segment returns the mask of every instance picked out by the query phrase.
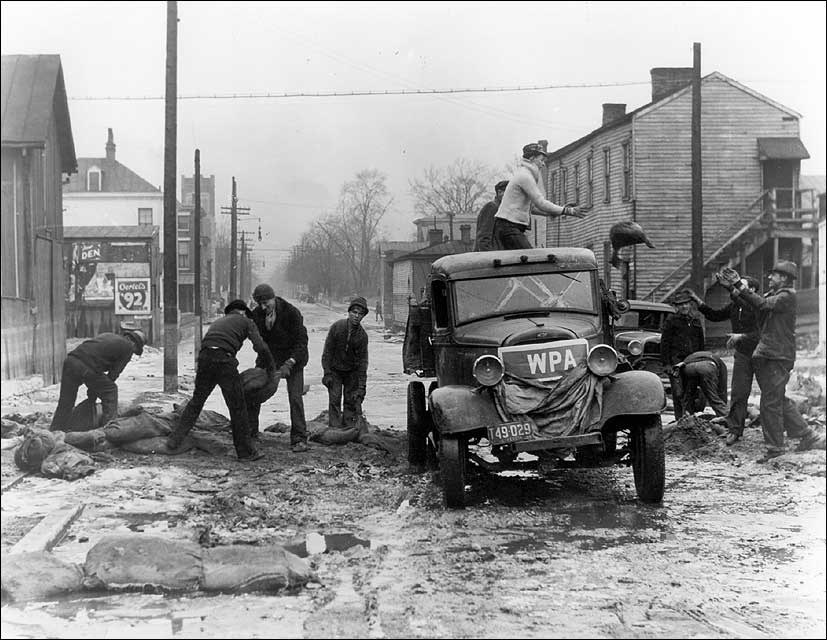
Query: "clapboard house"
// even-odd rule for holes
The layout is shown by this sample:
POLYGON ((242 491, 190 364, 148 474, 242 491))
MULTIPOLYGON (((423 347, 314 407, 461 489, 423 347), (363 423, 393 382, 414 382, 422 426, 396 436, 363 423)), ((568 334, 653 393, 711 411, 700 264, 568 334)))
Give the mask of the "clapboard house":
POLYGON ((66 337, 64 319, 64 276, 61 244, 63 219, 62 176, 75 172, 77 163, 61 63, 59 55, 3 55, 2 60, 2 239, 2 380, 41 375, 46 386, 59 381, 66 350, 66 337))
MULTIPOLYGON (((603 104, 602 125, 587 135, 550 153, 545 176, 549 198, 557 202, 576 202, 587 209, 587 218, 548 223, 547 246, 567 245, 593 248, 614 288, 627 296, 662 301, 687 284, 691 275, 692 167, 691 156, 692 68, 652 68, 652 101, 627 114, 625 104, 603 104), (656 249, 641 245, 623 250, 620 270, 606 266, 608 233, 613 222, 633 219, 643 227, 656 249)), ((818 253, 815 209, 811 195, 799 185, 800 162, 809 156, 799 136, 799 113, 715 71, 701 80, 701 146, 704 256, 707 279, 724 264, 765 281, 765 274, 777 259, 794 260, 801 268, 799 284, 802 288, 814 287, 818 253)))

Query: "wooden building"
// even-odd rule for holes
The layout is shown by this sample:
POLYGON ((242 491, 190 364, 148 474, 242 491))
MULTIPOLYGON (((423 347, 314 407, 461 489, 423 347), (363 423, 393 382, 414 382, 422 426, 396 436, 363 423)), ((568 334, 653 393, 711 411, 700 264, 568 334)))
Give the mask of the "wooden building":
POLYGON ((64 275, 61 244, 62 239, 63 209, 61 185, 64 175, 75 172, 77 164, 61 63, 59 55, 2 55, 2 306, 2 379, 6 380, 39 374, 47 386, 59 381, 66 350, 66 338, 64 316, 64 275))
MULTIPOLYGON (((579 246, 592 248, 604 265, 604 273, 615 281, 609 285, 627 296, 662 301, 687 284, 691 273, 691 156, 692 68, 652 68, 652 102, 626 114, 626 104, 603 104, 602 125, 587 135, 550 153, 545 176, 549 198, 556 202, 576 202, 588 210, 585 219, 548 223, 547 246, 579 246), (604 249, 612 223, 631 219, 642 225, 656 249, 641 245, 623 250, 621 270, 608 268, 604 249)), ((727 264, 766 282, 765 275, 776 259, 791 259, 801 267, 800 287, 814 287, 817 261, 816 211, 799 184, 800 160, 810 157, 799 137, 799 113, 715 71, 701 79, 701 125, 704 257, 708 284, 712 273, 727 264)))

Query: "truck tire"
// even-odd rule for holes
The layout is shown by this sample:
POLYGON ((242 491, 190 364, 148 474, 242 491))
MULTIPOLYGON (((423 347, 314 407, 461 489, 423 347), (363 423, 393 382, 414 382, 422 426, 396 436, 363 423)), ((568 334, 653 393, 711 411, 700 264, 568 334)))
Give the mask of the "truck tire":
POLYGON ((465 508, 465 496, 467 453, 467 438, 463 436, 457 437, 442 437, 440 441, 440 472, 446 506, 450 508, 465 508))
POLYGON ((412 467, 423 470, 426 461, 427 429, 428 419, 425 398, 425 391, 424 384, 419 381, 410 381, 407 388, 407 425, 408 447, 408 462, 412 467))
POLYGON ((660 415, 642 417, 640 422, 631 428, 631 447, 633 474, 637 495, 641 501, 649 503, 661 502, 664 494, 665 486, 665 462, 663 436, 660 415))

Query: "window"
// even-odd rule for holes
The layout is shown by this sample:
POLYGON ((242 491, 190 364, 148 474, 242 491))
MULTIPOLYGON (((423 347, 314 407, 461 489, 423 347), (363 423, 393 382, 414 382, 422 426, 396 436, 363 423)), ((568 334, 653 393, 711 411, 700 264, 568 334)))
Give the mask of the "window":
POLYGON ((190 269, 190 241, 178 241, 178 265, 179 269, 190 269))
POLYGON ((603 148, 604 188, 604 203, 610 203, 610 148, 603 148))
POLYGON ((623 185, 622 196, 625 201, 631 198, 631 151, 630 142, 627 141, 622 144, 623 172, 623 185))
POLYGON ((187 235, 190 230, 190 216, 187 212, 187 214, 178 215, 178 232, 188 232, 184 235, 187 235))
POLYGON ((138 208, 138 225, 153 225, 153 212, 152 208, 138 208))
POLYGON ((558 204, 563 205, 565 204, 567 196, 567 185, 568 171, 567 167, 562 169, 561 184, 561 189, 560 196, 558 199, 558 204))
POLYGON ((87 190, 91 192, 99 192, 102 190, 101 171, 97 166, 92 166, 87 173, 87 190))
POLYGON ((548 193, 550 194, 550 199, 555 199, 556 197, 558 185, 558 179, 557 172, 553 171, 550 175, 550 180, 549 189, 548 193))
POLYGON ((593 154, 589 153, 586 160, 586 180, 587 184, 586 199, 586 207, 593 207, 594 189, 593 166, 593 154))
POLYGON ((580 200, 580 166, 578 162, 574 167, 574 203, 579 206, 580 200))

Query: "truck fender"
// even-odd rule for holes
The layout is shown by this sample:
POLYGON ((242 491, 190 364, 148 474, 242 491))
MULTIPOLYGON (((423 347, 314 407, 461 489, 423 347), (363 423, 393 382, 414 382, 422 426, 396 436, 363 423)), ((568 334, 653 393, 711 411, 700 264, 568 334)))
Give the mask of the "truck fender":
POLYGON ((501 422, 493 401, 490 390, 486 388, 480 388, 476 389, 466 385, 446 385, 433 390, 429 397, 429 407, 435 427, 440 434, 458 433, 476 429, 501 422))
POLYGON ((603 409, 601 419, 601 426, 614 417, 624 415, 659 414, 666 406, 666 396, 663 384, 656 374, 646 371, 628 371, 610 376, 604 385, 603 392, 603 409))

